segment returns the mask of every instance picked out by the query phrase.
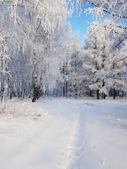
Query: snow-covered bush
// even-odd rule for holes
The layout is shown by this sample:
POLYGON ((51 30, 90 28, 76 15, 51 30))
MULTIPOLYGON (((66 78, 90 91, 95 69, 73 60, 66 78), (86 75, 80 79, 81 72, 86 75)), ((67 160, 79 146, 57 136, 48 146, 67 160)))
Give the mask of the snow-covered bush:
POLYGON ((35 120, 38 119, 42 118, 44 114, 45 115, 46 114, 45 109, 43 112, 42 109, 38 108, 40 107, 36 105, 33 107, 33 106, 29 98, 29 100, 21 100, 17 99, 13 99, 11 100, 4 100, 0 105, 0 116, 4 115, 5 117, 5 115, 9 117, 19 118, 22 117, 29 117, 35 120))

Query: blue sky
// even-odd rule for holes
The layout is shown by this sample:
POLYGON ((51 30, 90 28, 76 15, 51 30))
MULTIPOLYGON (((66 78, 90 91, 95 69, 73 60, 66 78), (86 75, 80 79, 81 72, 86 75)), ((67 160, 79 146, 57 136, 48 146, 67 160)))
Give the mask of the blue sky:
POLYGON ((92 15, 83 13, 82 13, 79 17, 78 12, 75 11, 72 16, 73 17, 67 18, 67 22, 68 20, 71 24, 72 30, 72 34, 74 34, 78 32, 79 36, 79 40, 81 45, 83 46, 84 42, 84 36, 86 33, 87 29, 89 25, 88 22, 94 21, 93 20, 93 19, 92 15))

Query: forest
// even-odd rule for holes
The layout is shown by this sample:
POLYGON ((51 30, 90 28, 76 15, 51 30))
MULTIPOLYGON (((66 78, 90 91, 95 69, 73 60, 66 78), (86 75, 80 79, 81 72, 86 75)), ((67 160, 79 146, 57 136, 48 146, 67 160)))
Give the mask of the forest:
POLYGON ((127 0, 0 0, 0 169, 127 169, 127 0), (84 45, 81 44, 79 33, 74 34, 72 22, 68 19, 73 17, 75 13, 80 16, 84 15, 84 23, 89 22, 87 29, 84 35, 84 45), (94 18, 89 21, 89 15, 94 18))
POLYGON ((109 0, 52 0, 0 0, 0 97, 1 101, 7 98, 11 99, 15 97, 22 99, 28 97, 34 102, 40 97, 48 96, 59 97, 70 97, 74 98, 91 97, 99 99, 104 99, 107 97, 111 97, 115 99, 117 97, 126 97, 127 87, 127 8, 127 0, 117 0, 113 1, 109 0), (71 16, 75 10, 82 12, 91 13, 95 19, 93 22, 89 23, 89 27, 85 36, 84 34, 84 45, 82 48, 79 42, 77 34, 72 36, 71 31, 71 25, 66 22, 66 18, 71 16))

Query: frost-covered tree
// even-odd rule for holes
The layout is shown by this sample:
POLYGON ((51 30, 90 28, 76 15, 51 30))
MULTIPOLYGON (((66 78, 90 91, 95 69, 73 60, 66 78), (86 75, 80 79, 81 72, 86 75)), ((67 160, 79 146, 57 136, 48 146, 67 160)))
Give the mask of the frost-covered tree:
POLYGON ((51 56, 48 64, 45 60, 50 47, 51 47, 52 39, 55 36, 56 24, 59 28, 61 24, 65 20, 66 16, 69 12, 67 8, 68 2, 64 0, 57 0, 53 1, 47 0, 41 1, 43 0, 14 0, 10 1, 6 0, 0 0, 0 29, 3 30, 9 34, 9 43, 8 54, 10 58, 9 66, 9 70, 12 77, 11 82, 11 91, 10 95, 16 95, 14 96, 24 97, 24 95, 30 95, 31 92, 34 100, 39 97, 41 90, 43 90, 43 84, 45 79, 43 79, 43 74, 44 70, 47 73, 45 69, 45 62, 47 65, 53 62, 50 62, 51 56))
POLYGON ((103 15, 104 13, 108 13, 107 14, 116 18, 125 19, 127 19, 127 1, 125 0, 76 0, 77 4, 77 7, 88 12, 92 13, 97 16, 98 15, 103 15))
POLYGON ((9 75, 10 77, 8 69, 9 56, 8 51, 9 53, 8 49, 9 45, 8 47, 8 37, 6 33, 2 30, 0 30, 0 97, 2 102, 4 94, 5 88, 5 86, 7 82, 8 79, 9 81, 9 75))
POLYGON ((81 87, 82 79, 83 65, 82 67, 83 63, 82 58, 81 47, 78 40, 78 35, 76 35, 71 39, 70 46, 71 52, 70 59, 68 63, 68 67, 67 69, 68 71, 66 76, 67 78, 67 88, 66 86, 67 96, 70 97, 76 97, 74 98, 81 96, 81 87))
POLYGON ((90 27, 88 31, 88 33, 85 37, 86 46, 85 47, 85 55, 87 59, 86 63, 84 65, 91 73, 91 78, 93 75, 93 84, 89 86, 92 89, 96 90, 97 94, 97 98, 99 99, 100 92, 102 95, 104 99, 106 95, 108 95, 110 89, 112 88, 114 92, 114 98, 115 96, 116 90, 121 89, 122 91, 125 86, 126 65, 127 59, 126 54, 127 50, 126 45, 126 34, 122 28, 117 24, 110 19, 108 19, 106 20, 100 24, 99 22, 93 22, 90 27))
POLYGON ((55 32, 51 39, 49 47, 46 49, 45 54, 46 56, 43 63, 44 63, 45 68, 46 72, 45 71, 43 78, 44 76, 44 80, 45 79, 43 84, 44 90, 48 94, 49 92, 56 95, 62 95, 60 94, 62 91, 62 84, 64 80, 63 76, 61 73, 61 68, 62 70, 64 63, 65 65, 66 60, 68 60, 70 56, 69 53, 70 52, 69 49, 68 45, 70 40, 70 34, 71 30, 70 25, 64 23, 64 22, 59 25, 58 25, 59 23, 56 25, 55 32), (58 90, 57 88, 58 86, 58 90))
POLYGON ((68 41, 64 40, 67 42, 65 44, 63 41, 64 48, 60 48, 62 49, 62 54, 64 55, 64 59, 62 59, 61 66, 61 81, 58 81, 58 85, 57 85, 60 96, 67 97, 78 97, 82 95, 82 91, 83 87, 81 84, 83 80, 84 76, 82 75, 84 74, 83 69, 83 63, 82 59, 81 47, 78 40, 78 36, 76 35, 74 35, 74 36, 68 39, 68 41))

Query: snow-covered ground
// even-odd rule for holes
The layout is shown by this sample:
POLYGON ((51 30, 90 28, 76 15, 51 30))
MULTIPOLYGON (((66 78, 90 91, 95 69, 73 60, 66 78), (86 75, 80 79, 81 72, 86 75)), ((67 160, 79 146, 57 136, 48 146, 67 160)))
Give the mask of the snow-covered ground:
POLYGON ((46 99, 44 100, 40 100, 35 103, 19 101, 21 102, 12 101, 0 106, 0 169, 127 169, 127 101, 108 101, 84 100, 62 99, 46 99))

